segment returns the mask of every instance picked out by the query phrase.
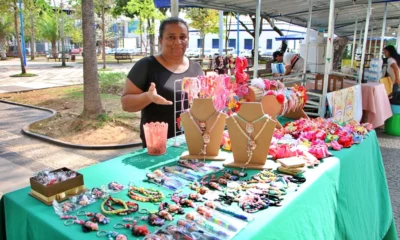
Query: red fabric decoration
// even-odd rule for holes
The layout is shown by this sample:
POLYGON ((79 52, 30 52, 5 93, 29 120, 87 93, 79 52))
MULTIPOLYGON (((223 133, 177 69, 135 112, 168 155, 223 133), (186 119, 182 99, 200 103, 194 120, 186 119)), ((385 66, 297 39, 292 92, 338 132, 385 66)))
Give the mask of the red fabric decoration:
POLYGON ((281 104, 283 104, 285 100, 285 99, 284 95, 280 94, 279 93, 276 97, 277 101, 281 104))

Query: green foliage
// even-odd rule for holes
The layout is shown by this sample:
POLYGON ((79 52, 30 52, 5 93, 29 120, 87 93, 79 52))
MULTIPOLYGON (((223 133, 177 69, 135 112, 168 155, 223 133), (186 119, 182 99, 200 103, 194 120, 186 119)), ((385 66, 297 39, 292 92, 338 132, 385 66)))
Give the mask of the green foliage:
POLYGON ((108 115, 107 113, 101 113, 103 114, 99 114, 96 118, 97 120, 96 127, 101 127, 105 125, 105 123, 106 123, 112 120, 113 119, 109 116, 108 115))
POLYGON ((19 74, 12 75, 9 77, 31 77, 38 76, 38 75, 30 73, 21 73, 19 74))
POLYGON ((6 39, 13 31, 12 25, 11 16, 10 16, 6 14, 1 16, 0 17, 0 44, 1 42, 1 41, 6 39))
POLYGON ((200 8, 190 8, 186 10, 186 15, 191 21, 190 26, 198 30, 202 36, 209 33, 218 33, 219 29, 219 20, 218 11, 216 10, 200 8))
POLYGON ((100 89, 101 93, 111 93, 116 94, 122 92, 124 85, 126 77, 126 73, 122 72, 108 72, 110 73, 104 72, 100 72, 98 76, 99 76, 99 81, 100 89))
POLYGON ((351 51, 352 45, 350 44, 349 43, 346 47, 342 56, 342 59, 351 59, 351 51))
POLYGON ((137 14, 136 12, 130 12, 126 7, 128 3, 131 0, 115 0, 114 5, 115 3, 115 5, 112 10, 112 13, 113 17, 117 17, 123 15, 129 18, 135 18, 137 14))
POLYGON ((39 38, 52 42, 54 42, 60 39, 60 37, 58 31, 58 26, 57 19, 55 15, 56 14, 48 13, 43 13, 41 17, 36 26, 38 27, 39 31, 39 38))

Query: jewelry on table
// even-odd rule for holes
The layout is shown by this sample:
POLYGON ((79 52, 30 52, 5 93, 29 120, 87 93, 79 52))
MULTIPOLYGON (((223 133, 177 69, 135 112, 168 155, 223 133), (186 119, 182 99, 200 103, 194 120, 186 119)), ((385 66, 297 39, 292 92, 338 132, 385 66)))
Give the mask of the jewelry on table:
POLYGON ((103 213, 108 214, 123 215, 127 215, 133 212, 137 212, 139 210, 139 206, 137 203, 131 202, 126 202, 120 199, 114 198, 113 199, 110 195, 101 205, 101 209, 103 213), (115 209, 112 204, 120 205, 124 208, 116 209, 115 209))
POLYGON ((99 223, 106 224, 110 222, 110 219, 105 216, 104 215, 100 213, 95 213, 82 211, 78 211, 80 212, 77 212, 77 216, 83 216, 90 217, 90 220, 99 223))
POLYGON ((77 216, 69 215, 61 215, 60 218, 61 219, 65 220, 66 219, 77 219, 77 216))
POLYGON ((85 220, 73 220, 69 219, 71 220, 66 220, 64 223, 65 226, 69 226, 74 224, 78 224, 82 226, 82 231, 86 233, 92 231, 97 231, 98 229, 98 224, 93 222, 89 220, 83 221, 85 220))
POLYGON ((203 186, 201 186, 199 182, 195 181, 192 183, 191 183, 189 187, 193 190, 197 192, 202 195, 206 194, 209 190, 207 187, 203 186))
POLYGON ((118 223, 114 225, 114 228, 117 229, 125 228, 130 229, 132 230, 132 234, 135 236, 144 236, 148 234, 149 232, 146 225, 138 226, 137 225, 137 221, 135 220, 134 219, 133 224, 124 224, 118 223))
POLYGON ((108 185, 108 189, 111 190, 116 191, 120 191, 124 189, 124 186, 114 181, 112 183, 111 181, 108 185))
POLYGON ((186 219, 195 223, 211 233, 212 233, 218 236, 224 237, 228 237, 229 235, 225 232, 221 230, 217 229, 212 225, 208 223, 204 219, 204 218, 196 216, 196 213, 192 213, 194 212, 186 214, 186 219))
POLYGON ((188 112, 189 116, 193 123, 199 131, 202 136, 203 142, 203 148, 199 154, 204 156, 204 160, 203 158, 204 162, 205 160, 207 146, 210 142, 211 140, 211 136, 210 134, 218 121, 220 117, 221 113, 222 112, 216 111, 210 116, 205 120, 202 121, 198 119, 192 115, 190 110, 186 112, 188 112), (207 132, 207 123, 215 114, 218 114, 217 117, 210 128, 209 128, 207 132), (198 124, 196 123, 199 122, 198 124))
POLYGON ((192 200, 185 198, 188 196, 186 195, 180 195, 180 196, 176 193, 174 193, 171 198, 171 200, 177 204, 181 205, 183 207, 190 207, 195 208, 196 206, 196 204, 192 200))
POLYGON ((216 182, 214 182, 210 180, 209 182, 207 181, 206 181, 208 177, 208 175, 206 175, 201 179, 200 184, 204 185, 208 185, 210 188, 215 189, 221 191, 222 191, 222 187, 216 182))
POLYGON ((169 213, 174 214, 183 214, 185 213, 181 206, 180 205, 176 205, 170 204, 166 202, 164 202, 160 204, 159 209, 160 210, 167 210, 169 213))
POLYGON ((235 114, 232 118, 235 123, 238 127, 240 131, 248 140, 247 146, 248 160, 245 164, 242 169, 242 173, 244 170, 250 162, 252 158, 253 152, 257 147, 256 141, 257 139, 263 131, 269 121, 269 117, 268 115, 264 115, 261 117, 257 119, 252 122, 248 122, 239 115, 235 114), (266 119, 262 127, 253 139, 251 136, 255 129, 254 128, 254 123, 255 123, 262 120, 262 119, 266 119), (246 123, 245 131, 241 126, 240 126, 236 119, 236 117, 246 123))
POLYGON ((197 209, 197 213, 201 214, 207 220, 227 229, 234 232, 238 231, 238 229, 234 226, 226 222, 213 216, 211 209, 209 209, 204 206, 199 206, 197 209))
POLYGON ((222 208, 221 206, 217 205, 213 202, 209 201, 210 202, 206 202, 205 205, 206 206, 213 209, 218 211, 232 216, 239 219, 246 221, 250 221, 250 218, 243 214, 238 213, 238 211, 228 210, 230 209, 222 208))
POLYGON ((190 172, 190 170, 177 166, 169 167, 165 166, 161 169, 163 169, 163 171, 169 173, 174 174, 177 176, 190 181, 194 181, 200 178, 201 178, 201 176, 190 172))
POLYGON ((166 210, 161 210, 158 212, 158 216, 164 219, 169 221, 173 221, 173 218, 171 214, 166 210))
POLYGON ((161 185, 173 191, 175 191, 179 189, 183 186, 183 183, 176 179, 169 177, 160 170, 158 169, 151 173, 147 173, 146 176, 148 179, 148 181, 154 183, 158 185, 161 185))
POLYGON ((146 189, 147 188, 139 188, 135 186, 131 186, 128 191, 128 194, 130 198, 137 201, 146 202, 161 202, 164 198, 164 196, 162 192, 158 190, 150 188, 146 189))
POLYGON ((96 237, 107 237, 108 239, 109 240, 126 240, 128 239, 126 235, 113 231, 107 231, 101 230, 103 231, 98 231, 96 235, 98 236, 96 237))
POLYGON ((203 202, 204 200, 203 198, 196 193, 189 193, 188 199, 189 198, 191 200, 193 200, 197 202, 203 202))
POLYGON ((227 172, 233 175, 240 177, 247 177, 247 173, 238 171, 236 170, 227 170, 227 172))
POLYGON ((239 202, 239 207, 242 208, 243 211, 250 213, 254 213, 267 208, 270 206, 268 198, 266 202, 262 201, 260 197, 256 195, 251 195, 253 196, 244 196, 239 202))
POLYGON ((99 188, 92 188, 91 192, 94 197, 94 198, 99 199, 99 198, 103 198, 107 197, 108 194, 99 188))

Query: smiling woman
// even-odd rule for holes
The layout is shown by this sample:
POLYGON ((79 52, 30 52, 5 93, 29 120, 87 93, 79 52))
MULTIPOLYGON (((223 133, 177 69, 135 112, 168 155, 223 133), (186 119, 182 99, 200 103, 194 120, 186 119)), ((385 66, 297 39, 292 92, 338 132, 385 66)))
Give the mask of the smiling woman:
MULTIPOLYGON (((179 18, 172 17, 166 19, 160 24, 159 33, 159 45, 162 49, 159 55, 152 56, 141 59, 135 64, 129 73, 125 85, 123 95, 121 99, 123 110, 130 112, 142 111, 141 118, 140 134, 143 144, 146 148, 143 127, 143 125, 150 122, 165 122, 169 124, 168 134, 168 138, 174 137, 174 108, 173 104, 174 98, 174 82, 185 77, 195 77, 204 74, 199 64, 190 60, 184 56, 189 39, 187 23, 179 18)), ((178 104, 177 109, 179 111, 180 104, 178 104)))

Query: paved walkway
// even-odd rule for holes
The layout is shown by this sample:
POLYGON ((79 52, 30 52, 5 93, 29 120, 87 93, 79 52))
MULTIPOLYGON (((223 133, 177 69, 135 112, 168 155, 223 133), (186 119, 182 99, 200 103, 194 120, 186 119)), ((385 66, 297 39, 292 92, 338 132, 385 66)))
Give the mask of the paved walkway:
MULTIPOLYGON (((35 62, 27 61, 27 72, 36 74, 39 76, 31 77, 9 77, 12 75, 21 73, 21 69, 19 59, 11 59, 13 60, 0 61, 0 93, 23 91, 46 88, 74 85, 83 83, 83 63, 67 62, 68 67, 60 68, 62 62, 56 62, 52 61, 46 62, 35 62)), ((113 71, 120 71, 128 73, 134 63, 126 62, 122 62, 120 63, 111 63, 107 64, 107 68, 112 68, 113 71)), ((98 63, 98 69, 102 68, 102 64, 98 63)))
POLYGON ((50 115, 48 112, 4 103, 0 103, 0 194, 15 190, 22 187, 29 185, 29 178, 36 172, 45 169, 56 169, 62 167, 67 167, 75 170, 134 151, 137 149, 131 148, 112 150, 83 150, 57 146, 46 142, 23 135, 21 132, 22 127, 36 120, 50 115))

